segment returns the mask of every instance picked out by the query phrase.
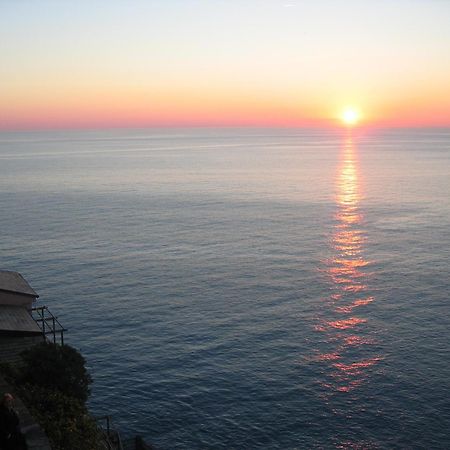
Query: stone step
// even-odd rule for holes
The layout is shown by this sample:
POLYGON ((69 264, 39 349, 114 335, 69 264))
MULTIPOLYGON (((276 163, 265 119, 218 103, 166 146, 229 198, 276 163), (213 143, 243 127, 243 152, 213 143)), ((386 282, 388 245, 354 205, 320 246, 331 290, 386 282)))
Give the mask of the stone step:
POLYGON ((49 442, 44 432, 31 415, 28 410, 19 398, 15 396, 12 388, 0 375, 0 394, 2 397, 4 393, 12 393, 15 397, 15 409, 20 418, 20 422, 27 444, 29 450, 51 450, 49 442))

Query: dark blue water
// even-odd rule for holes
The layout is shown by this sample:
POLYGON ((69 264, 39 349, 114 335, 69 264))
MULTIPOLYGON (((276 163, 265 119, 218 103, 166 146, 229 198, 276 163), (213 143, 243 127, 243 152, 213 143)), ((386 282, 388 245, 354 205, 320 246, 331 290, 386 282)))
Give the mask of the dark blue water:
POLYGON ((342 133, 308 130, 135 130, 0 134, 0 268, 20 271, 41 296, 39 303, 48 305, 69 330, 66 340, 85 354, 94 382, 90 406, 95 414, 111 413, 125 435, 141 434, 160 449, 234 449, 375 448, 450 449, 449 265, 450 259, 450 130, 407 130, 342 133))

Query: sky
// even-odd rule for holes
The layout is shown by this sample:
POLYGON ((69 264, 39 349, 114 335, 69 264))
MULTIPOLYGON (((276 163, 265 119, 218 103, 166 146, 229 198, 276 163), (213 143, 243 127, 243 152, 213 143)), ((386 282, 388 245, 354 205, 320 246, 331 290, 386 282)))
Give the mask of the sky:
POLYGON ((0 130, 12 129, 172 126, 317 126, 335 124, 346 107, 353 107, 359 112, 361 123, 383 126, 450 126, 450 0, 307 0, 149 0, 145 1, 53 0, 0 0, 0 130))

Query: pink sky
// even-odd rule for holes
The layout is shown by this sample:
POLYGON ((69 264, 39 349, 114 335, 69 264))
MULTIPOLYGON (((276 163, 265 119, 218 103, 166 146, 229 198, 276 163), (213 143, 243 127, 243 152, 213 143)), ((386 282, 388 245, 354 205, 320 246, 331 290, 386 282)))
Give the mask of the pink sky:
POLYGON ((73 5, 42 1, 37 4, 22 2, 8 2, 0 5, 0 21, 2 32, 0 87, 0 129, 160 126, 302 126, 337 124, 343 109, 351 105, 360 111, 362 124, 388 126, 450 126, 450 28, 447 23, 450 12, 450 2, 414 2, 403 0, 396 2, 338 2, 323 0, 316 3, 249 0, 239 5, 204 0, 180 2, 108 2, 96 1, 73 5))

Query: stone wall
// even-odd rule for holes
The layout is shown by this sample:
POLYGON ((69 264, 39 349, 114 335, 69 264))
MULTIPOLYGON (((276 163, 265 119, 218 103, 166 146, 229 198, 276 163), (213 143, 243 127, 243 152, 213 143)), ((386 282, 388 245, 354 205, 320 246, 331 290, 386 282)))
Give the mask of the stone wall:
POLYGON ((0 336, 0 361, 11 363, 15 363, 20 361, 20 353, 24 350, 29 348, 32 346, 43 342, 43 335, 38 335, 36 336, 19 336, 15 337, 9 336, 0 336))

